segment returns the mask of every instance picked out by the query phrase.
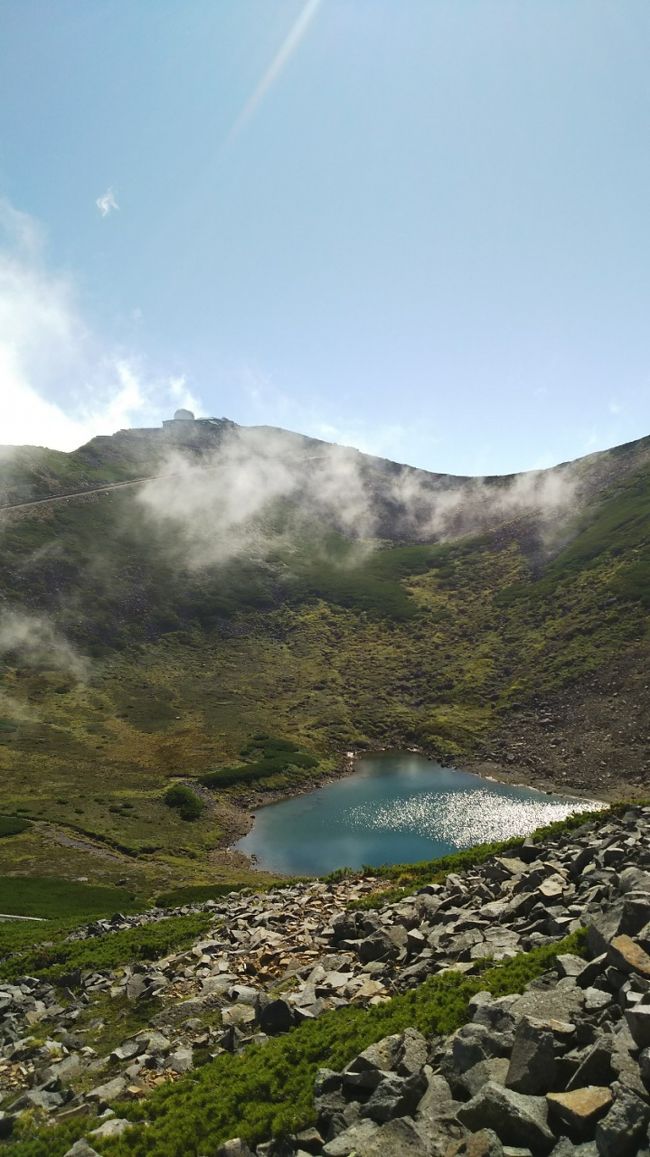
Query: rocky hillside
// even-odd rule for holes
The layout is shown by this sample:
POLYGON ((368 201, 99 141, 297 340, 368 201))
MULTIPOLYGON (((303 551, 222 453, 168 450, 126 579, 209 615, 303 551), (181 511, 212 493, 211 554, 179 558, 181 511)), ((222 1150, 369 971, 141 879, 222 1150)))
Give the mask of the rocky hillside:
POLYGON ((647 1152, 650 1111, 650 807, 629 807, 489 855, 476 849, 466 868, 442 875, 432 863, 428 883, 393 899, 382 877, 369 875, 293 884, 260 895, 236 893, 203 905, 96 922, 51 945, 16 952, 0 967, 2 1131, 17 1157, 153 1154, 165 1157, 207 1153, 220 1157, 353 1157, 455 1157, 461 1155, 624 1157, 647 1152), (140 959, 122 958, 130 946, 139 946, 140 959), (185 940, 180 950, 166 950, 173 938, 185 940))

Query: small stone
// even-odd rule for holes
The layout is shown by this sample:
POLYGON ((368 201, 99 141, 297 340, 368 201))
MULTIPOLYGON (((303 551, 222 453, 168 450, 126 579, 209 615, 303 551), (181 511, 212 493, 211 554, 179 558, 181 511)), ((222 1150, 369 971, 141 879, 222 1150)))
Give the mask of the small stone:
POLYGON ((111 1118, 90 1132, 89 1136, 102 1139, 120 1136, 125 1130, 132 1126, 133 1123, 123 1118, 111 1118))
POLYGON ((467 1137, 451 1143, 445 1152, 444 1157, 503 1157, 504 1152, 502 1143, 494 1131, 490 1129, 482 1129, 467 1137))

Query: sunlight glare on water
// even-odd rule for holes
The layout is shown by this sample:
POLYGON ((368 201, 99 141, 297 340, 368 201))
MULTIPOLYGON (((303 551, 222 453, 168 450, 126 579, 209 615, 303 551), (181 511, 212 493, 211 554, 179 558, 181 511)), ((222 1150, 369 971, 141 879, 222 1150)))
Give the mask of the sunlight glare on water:
POLYGON ((565 818, 572 813, 591 810, 597 805, 590 801, 570 800, 564 805, 560 803, 512 799, 484 790, 441 792, 423 792, 405 799, 397 799, 381 805, 370 803, 351 808, 345 817, 352 826, 379 831, 410 832, 460 848, 527 835, 539 827, 565 818))

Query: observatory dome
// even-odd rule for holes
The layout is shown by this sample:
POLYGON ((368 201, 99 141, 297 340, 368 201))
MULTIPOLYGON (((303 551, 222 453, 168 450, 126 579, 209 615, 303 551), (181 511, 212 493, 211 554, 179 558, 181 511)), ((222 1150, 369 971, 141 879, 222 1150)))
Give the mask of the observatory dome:
POLYGON ((193 413, 186 409, 181 408, 176 410, 173 416, 173 420, 178 421, 194 421, 195 417, 193 413))

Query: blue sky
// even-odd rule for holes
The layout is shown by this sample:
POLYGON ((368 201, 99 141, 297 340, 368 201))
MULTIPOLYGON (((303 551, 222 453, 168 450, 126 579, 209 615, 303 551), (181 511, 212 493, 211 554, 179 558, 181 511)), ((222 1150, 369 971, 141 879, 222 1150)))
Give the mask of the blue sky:
POLYGON ((134 0, 0 0, 0 442, 40 442, 68 449, 96 433, 157 422, 180 403, 245 424, 266 423, 296 429, 435 470, 477 474, 506 472, 551 464, 650 433, 650 132, 649 5, 644 0, 134 0))

